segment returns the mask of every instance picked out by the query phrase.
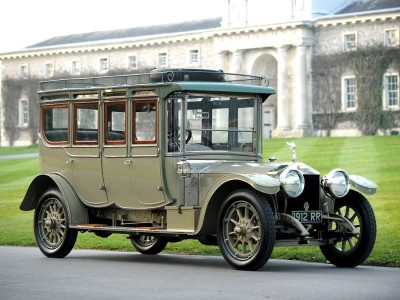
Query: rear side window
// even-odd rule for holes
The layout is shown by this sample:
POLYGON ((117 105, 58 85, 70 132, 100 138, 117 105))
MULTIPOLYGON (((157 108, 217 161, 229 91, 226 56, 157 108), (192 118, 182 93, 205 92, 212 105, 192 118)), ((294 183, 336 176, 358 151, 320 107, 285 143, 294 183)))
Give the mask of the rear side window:
POLYGON ((56 105, 54 106, 46 106, 42 107, 43 125, 43 131, 44 137, 47 142, 51 144, 55 144, 62 145, 68 143, 68 130, 69 126, 68 121, 68 105, 56 105))

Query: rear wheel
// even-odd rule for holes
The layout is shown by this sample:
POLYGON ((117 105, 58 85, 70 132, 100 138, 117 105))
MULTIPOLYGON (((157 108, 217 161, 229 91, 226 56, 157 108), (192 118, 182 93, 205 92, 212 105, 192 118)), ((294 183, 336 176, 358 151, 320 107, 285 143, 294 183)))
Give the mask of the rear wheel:
POLYGON ((61 258, 69 254, 73 248, 77 237, 77 231, 73 229, 69 228, 69 217, 67 208, 61 194, 58 190, 52 189, 43 194, 41 197, 36 208, 34 218, 34 231, 37 244, 42 253, 48 257, 61 258))
POLYGON ((139 236, 133 236, 131 237, 131 241, 135 249, 139 252, 143 254, 155 255, 163 251, 168 243, 168 240, 164 239, 164 238, 147 235, 143 235, 139 236))
POLYGON ((267 262, 271 255, 275 241, 275 221, 273 213, 269 204, 263 195, 255 191, 243 189, 231 193, 226 199, 221 209, 219 216, 219 222, 217 230, 217 241, 222 254, 227 262, 231 264, 234 268, 244 270, 257 270, 267 262))
POLYGON ((364 262, 370 254, 374 246, 376 237, 376 220, 372 208, 366 198, 354 191, 350 191, 345 198, 337 199, 335 205, 335 213, 344 218, 356 228, 356 232, 352 234, 351 229, 348 224, 344 223, 334 222, 330 224, 331 231, 339 233, 344 233, 344 237, 333 239, 329 245, 320 246, 322 253, 329 262, 339 267, 354 267, 364 262))

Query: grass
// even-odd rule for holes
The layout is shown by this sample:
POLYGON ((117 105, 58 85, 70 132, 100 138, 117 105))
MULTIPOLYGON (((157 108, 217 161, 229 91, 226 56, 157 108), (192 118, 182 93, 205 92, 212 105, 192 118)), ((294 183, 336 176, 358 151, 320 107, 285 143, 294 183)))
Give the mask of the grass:
POLYGON ((0 147, 0 155, 21 154, 30 153, 34 153, 38 152, 38 146, 39 145, 35 144, 30 146, 12 147, 0 147))
MULTIPOLYGON (((383 266, 400 267, 400 219, 398 215, 400 203, 397 201, 400 194, 400 177, 398 173, 400 166, 400 160, 397 156, 400 152, 400 137, 394 136, 379 137, 325 138, 312 138, 292 139, 297 145, 297 159, 311 166, 319 171, 324 175, 334 168, 343 168, 351 174, 358 174, 373 180, 379 185, 377 195, 367 196, 375 212, 378 228, 377 238, 374 250, 365 264, 383 266)), ((31 181, 39 172, 39 161, 37 157, 27 159, 0 160, 0 245, 16 245, 27 246, 35 245, 33 233, 33 212, 23 212, 19 210, 19 206, 31 181)), ((78 234, 77 248, 106 249, 125 251, 134 251, 130 241, 121 235, 113 235, 106 239, 102 239, 90 233, 78 234)), ((316 246, 309 247, 275 247, 273 254, 273 258, 323 262, 324 258, 316 246)), ((221 254, 216 246, 205 246, 196 241, 189 240, 177 243, 169 243, 165 252, 171 253, 217 255, 221 254)), ((281 161, 291 161, 291 153, 284 139, 264 140, 264 154, 265 160, 272 155, 281 161)), ((13 149, 6 149, 0 148, 0 154, 14 154, 13 149)), ((26 147, 17 148, 17 153, 28 153, 26 147)))

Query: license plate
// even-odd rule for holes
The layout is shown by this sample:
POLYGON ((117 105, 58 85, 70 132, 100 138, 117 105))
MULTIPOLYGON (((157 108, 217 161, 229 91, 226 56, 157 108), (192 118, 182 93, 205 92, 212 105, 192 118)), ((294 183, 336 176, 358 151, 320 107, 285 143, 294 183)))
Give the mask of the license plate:
POLYGON ((318 210, 312 210, 310 211, 292 211, 292 216, 300 222, 303 223, 318 223, 322 222, 322 212, 318 210))

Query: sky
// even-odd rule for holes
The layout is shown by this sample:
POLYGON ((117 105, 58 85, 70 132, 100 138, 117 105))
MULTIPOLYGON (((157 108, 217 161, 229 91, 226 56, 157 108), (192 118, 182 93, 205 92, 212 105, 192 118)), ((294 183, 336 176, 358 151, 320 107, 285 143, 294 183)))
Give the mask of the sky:
POLYGON ((0 20, 0 53, 15 51, 56 36, 68 35, 77 33, 128 28, 150 25, 173 23, 194 19, 200 19, 218 17, 222 15, 222 8, 225 0, 203 0, 199 1, 191 0, 73 0, 64 1, 56 0, 2 0, 0 6, 1 11, 0 20))

